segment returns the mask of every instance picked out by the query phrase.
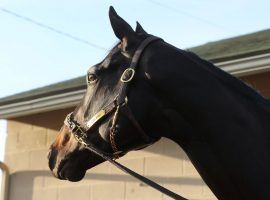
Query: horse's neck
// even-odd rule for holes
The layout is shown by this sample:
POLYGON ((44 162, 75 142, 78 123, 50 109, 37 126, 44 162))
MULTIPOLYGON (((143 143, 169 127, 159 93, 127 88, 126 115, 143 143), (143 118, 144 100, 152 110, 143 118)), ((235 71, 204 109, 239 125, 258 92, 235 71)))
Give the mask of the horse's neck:
MULTIPOLYGON (((253 190, 261 182, 254 180, 254 177, 264 178, 268 171, 269 156, 270 152, 269 143, 269 125, 270 116, 261 105, 267 104, 262 97, 239 81, 227 74, 218 73, 218 69, 211 69, 211 66, 202 66, 201 63, 189 58, 185 53, 177 49, 164 44, 158 45, 151 50, 156 53, 148 55, 149 60, 145 64, 146 71, 153 87, 155 87, 166 107, 164 112, 167 120, 169 121, 169 129, 163 136, 171 139, 178 143, 185 151, 204 180, 216 195, 219 199, 257 199, 252 196, 258 196, 268 190, 267 188, 253 190), (241 180, 246 180, 246 184, 244 187, 241 180), (221 80, 217 75, 224 76, 221 80), (257 171, 251 170, 261 167, 257 171), (154 51, 161 48, 163 51, 154 51), (251 148, 253 153, 249 154, 251 148), (250 190, 250 194, 246 193, 250 190)), ((263 180, 269 184, 270 175, 263 180)))
POLYGON ((180 124, 184 124, 184 128, 189 130, 195 127, 200 128, 200 132, 207 131, 212 131, 210 132, 220 131, 221 126, 226 124, 221 121, 227 121, 227 123, 235 119, 245 119, 244 115, 250 114, 245 111, 248 105, 251 111, 257 107, 252 105, 252 101, 261 101, 263 98, 250 88, 237 79, 206 62, 186 52, 164 44, 158 44, 162 46, 152 48, 165 50, 161 52, 157 52, 153 50, 156 54, 148 55, 153 58, 148 60, 149 63, 144 63, 148 66, 146 72, 150 74, 152 83, 164 97, 163 99, 169 107, 168 110, 175 110, 174 116, 178 114, 181 119, 179 123, 175 123, 176 128, 174 130, 180 129, 180 124), (213 123, 220 124, 220 126, 214 126, 213 123))

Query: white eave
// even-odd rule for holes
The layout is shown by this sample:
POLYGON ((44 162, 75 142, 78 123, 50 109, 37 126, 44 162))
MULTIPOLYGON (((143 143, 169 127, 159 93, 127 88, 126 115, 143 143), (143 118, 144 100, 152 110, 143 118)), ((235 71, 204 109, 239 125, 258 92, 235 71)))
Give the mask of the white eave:
POLYGON ((249 75, 256 74, 268 71, 270 71, 270 53, 266 53, 268 54, 263 54, 255 56, 248 57, 239 59, 232 60, 223 62, 215 63, 215 65, 219 67, 225 71, 235 76, 239 77, 249 75))
MULTIPOLYGON (((66 108, 74 106, 78 103, 83 96, 85 91, 86 90, 82 89, 77 91, 67 92, 60 94, 53 95, 45 97, 38 98, 31 100, 15 103, 8 104, 6 105, 0 106, 0 119, 12 118, 31 114, 40 113, 53 110, 66 108)), ((256 74, 268 71, 270 71, 270 53, 238 59, 222 62, 215 63, 215 65, 227 72, 238 77, 249 75, 256 74)))
POLYGON ((16 117, 23 116, 31 114, 40 113, 48 111, 66 108, 71 107, 76 105, 82 97, 85 91, 84 89, 76 91, 68 92, 60 94, 43 97, 27 101, 17 102, 19 103, 13 103, 1 106, 0 107, 0 119, 3 119, 16 117))

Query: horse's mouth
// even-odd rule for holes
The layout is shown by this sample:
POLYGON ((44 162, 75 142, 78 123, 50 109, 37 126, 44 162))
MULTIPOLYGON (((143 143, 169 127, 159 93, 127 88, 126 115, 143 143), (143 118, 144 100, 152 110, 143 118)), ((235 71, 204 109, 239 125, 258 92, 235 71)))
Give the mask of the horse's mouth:
POLYGON ((85 175, 87 170, 92 168, 98 165, 104 161, 105 160, 100 157, 96 157, 92 155, 91 157, 84 157, 80 159, 71 159, 70 157, 62 160, 59 165, 57 169, 57 172, 54 172, 54 174, 57 178, 62 180, 66 180, 70 181, 75 182, 79 181, 83 179, 85 175), (85 162, 87 160, 90 162, 85 162))
POLYGON ((86 171, 85 169, 80 169, 82 168, 77 167, 73 164, 71 164, 67 161, 62 161, 57 171, 57 178, 59 178, 61 180, 67 180, 73 182, 77 182, 83 179, 85 175, 86 171))

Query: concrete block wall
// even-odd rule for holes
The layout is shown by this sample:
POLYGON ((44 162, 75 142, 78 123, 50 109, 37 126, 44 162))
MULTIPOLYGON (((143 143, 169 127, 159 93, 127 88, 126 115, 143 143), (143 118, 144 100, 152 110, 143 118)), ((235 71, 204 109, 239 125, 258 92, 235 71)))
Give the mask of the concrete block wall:
MULTIPOLYGON (((48 169, 46 154, 49 146, 53 141, 62 124, 66 114, 73 109, 65 109, 28 116, 8 120, 8 131, 5 155, 5 160, 11 171, 11 180, 9 196, 9 200, 72 200, 76 199, 85 200, 102 200, 106 199, 115 200, 167 200, 169 198, 141 183, 120 171, 106 162, 94 168, 88 172, 84 180, 76 183, 72 183, 65 181, 61 181, 53 177, 48 169)), ((132 152, 119 160, 121 163, 154 180, 168 188, 190 199, 216 199, 209 189, 204 183, 183 151, 174 143, 166 139, 163 139, 153 145, 143 150, 132 152)), ((254 87, 267 97, 270 98, 270 72, 241 78, 254 87)))
MULTIPOLYGON (((53 141, 62 124, 66 114, 72 109, 65 109, 12 119, 8 120, 8 131, 5 155, 5 161, 12 172, 9 196, 9 200, 72 200, 76 199, 85 200, 144 200, 167 200, 169 198, 141 183, 135 179, 123 173, 110 164, 106 162, 94 168, 88 172, 84 180, 76 183, 72 183, 67 181, 61 181, 53 177, 48 169, 47 158, 46 154, 50 145, 53 141)), ((135 151, 118 160, 123 164, 141 174, 145 175, 172 190, 190 199, 215 199, 215 197, 201 179, 196 171, 186 156, 176 144, 166 139, 161 139, 160 141, 145 150, 135 151)))

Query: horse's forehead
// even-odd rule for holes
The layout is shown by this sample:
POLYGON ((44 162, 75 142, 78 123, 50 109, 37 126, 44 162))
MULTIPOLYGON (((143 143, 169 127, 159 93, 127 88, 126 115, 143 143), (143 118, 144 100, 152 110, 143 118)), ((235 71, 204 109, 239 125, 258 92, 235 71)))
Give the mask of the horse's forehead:
POLYGON ((117 47, 119 46, 117 44, 109 53, 105 58, 101 64, 104 68, 107 68, 110 64, 113 59, 117 59, 118 52, 121 50, 117 47))
POLYGON ((101 64, 102 67, 107 68, 108 68, 112 59, 112 55, 108 56, 107 56, 101 64))

